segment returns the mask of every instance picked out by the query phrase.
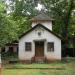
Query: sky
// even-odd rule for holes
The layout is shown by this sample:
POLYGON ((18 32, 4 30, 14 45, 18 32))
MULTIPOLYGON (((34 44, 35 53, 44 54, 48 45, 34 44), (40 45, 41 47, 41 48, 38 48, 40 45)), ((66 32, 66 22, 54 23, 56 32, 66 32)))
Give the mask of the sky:
POLYGON ((42 5, 38 3, 38 6, 34 8, 38 9, 36 10, 41 10, 43 6, 42 5))

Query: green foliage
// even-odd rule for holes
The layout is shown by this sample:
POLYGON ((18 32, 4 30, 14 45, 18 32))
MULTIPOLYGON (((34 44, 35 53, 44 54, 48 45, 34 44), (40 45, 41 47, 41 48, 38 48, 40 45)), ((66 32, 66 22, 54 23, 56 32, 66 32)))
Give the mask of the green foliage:
POLYGON ((0 6, 1 6, 0 9, 0 47, 5 45, 6 43, 10 42, 16 38, 17 36, 17 34, 15 32, 16 30, 14 22, 11 21, 8 17, 9 16, 6 16, 5 8, 4 4, 1 3, 0 6))
POLYGON ((20 13, 20 9, 18 12, 18 13, 17 13, 13 12, 15 13, 10 13, 10 15, 6 13, 6 8, 5 10, 6 5, 4 3, 0 3, 0 47, 5 46, 6 43, 10 43, 15 40, 18 40, 19 36, 23 33, 27 31, 27 30, 31 28, 30 24, 31 26, 31 21, 29 21, 29 18, 21 15, 20 14, 19 11, 20 13), (18 14, 19 13, 19 14, 20 15, 16 15, 14 14, 18 14))
POLYGON ((2 1, 0 4, 0 36, 1 34, 0 39, 0 46, 4 46, 6 43, 11 42, 14 40, 18 40, 18 38, 21 34, 25 32, 31 28, 31 21, 29 19, 31 18, 40 12, 41 11, 39 11, 36 9, 35 8, 38 4, 39 3, 43 5, 44 7, 42 8, 44 13, 45 11, 47 14, 55 19, 55 22, 53 26, 53 31, 57 33, 63 37, 67 42, 68 40, 66 39, 70 36, 74 36, 75 28, 75 10, 74 12, 75 8, 75 1, 73 0, 39 0, 41 1, 37 0, 10 0, 10 4, 9 5, 5 5, 5 1, 4 4, 2 1), (6 14, 7 9, 9 6, 12 12, 8 14, 6 14))
MULTIPOLYGON (((75 10, 74 12, 75 8, 75 1, 73 0, 42 0, 42 5, 43 3, 46 9, 47 9, 47 13, 52 16, 55 20, 55 23, 53 27, 53 30, 60 35, 62 35, 60 36, 64 39, 65 45, 64 43, 65 46, 63 47, 68 47, 68 46, 70 39, 69 41, 68 37, 72 37, 75 36, 74 31, 75 33, 75 18, 74 20, 75 16, 75 10)), ((72 43, 71 43, 69 44, 74 44, 72 43)))
POLYGON ((47 13, 48 11, 49 15, 51 15, 55 18, 55 22, 54 31, 60 34, 61 34, 62 37, 65 37, 63 36, 67 37, 69 30, 68 32, 69 24, 71 19, 71 15, 73 12, 73 11, 75 8, 74 6, 75 4, 74 0, 65 0, 67 1, 63 0, 43 0, 42 2, 45 6, 47 10, 47 13), (59 29, 59 30, 58 31, 58 29, 59 29))
POLYGON ((9 0, 12 2, 12 6, 15 2, 15 6, 13 6, 14 10, 13 8, 14 12, 14 15, 17 16, 28 16, 26 17, 31 16, 32 16, 36 15, 39 11, 35 9, 36 5, 37 7, 38 1, 32 0, 19 0, 21 1, 17 0, 9 0))

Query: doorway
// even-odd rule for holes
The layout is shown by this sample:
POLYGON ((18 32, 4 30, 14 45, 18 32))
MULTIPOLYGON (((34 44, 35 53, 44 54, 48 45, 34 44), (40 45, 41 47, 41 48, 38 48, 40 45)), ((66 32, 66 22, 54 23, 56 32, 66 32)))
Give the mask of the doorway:
POLYGON ((35 44, 35 56, 38 57, 44 57, 44 41, 36 41, 35 44))

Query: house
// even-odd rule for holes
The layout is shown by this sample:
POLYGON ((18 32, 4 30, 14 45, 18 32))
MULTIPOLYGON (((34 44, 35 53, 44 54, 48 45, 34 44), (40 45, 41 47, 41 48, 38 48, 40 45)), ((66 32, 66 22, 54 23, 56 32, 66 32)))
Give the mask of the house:
POLYGON ((33 17, 35 18, 30 19, 32 20, 32 26, 31 24, 32 28, 31 29, 20 36, 19 43, 19 47, 18 56, 21 61, 29 62, 33 61, 34 62, 44 62, 46 59, 47 61, 54 60, 61 60, 61 38, 56 34, 52 31, 52 23, 53 19, 52 19, 43 13, 39 14, 40 15, 33 17))
POLYGON ((14 53, 18 53, 18 41, 12 41, 14 42, 8 43, 5 45, 6 46, 1 49, 2 51, 0 52, 8 53, 6 52, 14 53))

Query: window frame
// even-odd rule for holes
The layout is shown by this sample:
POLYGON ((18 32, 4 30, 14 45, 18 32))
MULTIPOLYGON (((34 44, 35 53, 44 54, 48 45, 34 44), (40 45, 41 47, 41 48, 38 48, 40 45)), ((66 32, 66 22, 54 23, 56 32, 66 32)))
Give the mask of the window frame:
POLYGON ((47 45, 47 52, 54 52, 54 42, 48 42, 47 45), (51 45, 50 47, 48 46, 51 45), (52 50, 50 49, 53 48, 52 50), (51 48, 51 46, 52 46, 52 47, 51 48))
POLYGON ((25 42, 25 51, 30 52, 28 51, 32 51, 32 43, 30 42, 25 42))

